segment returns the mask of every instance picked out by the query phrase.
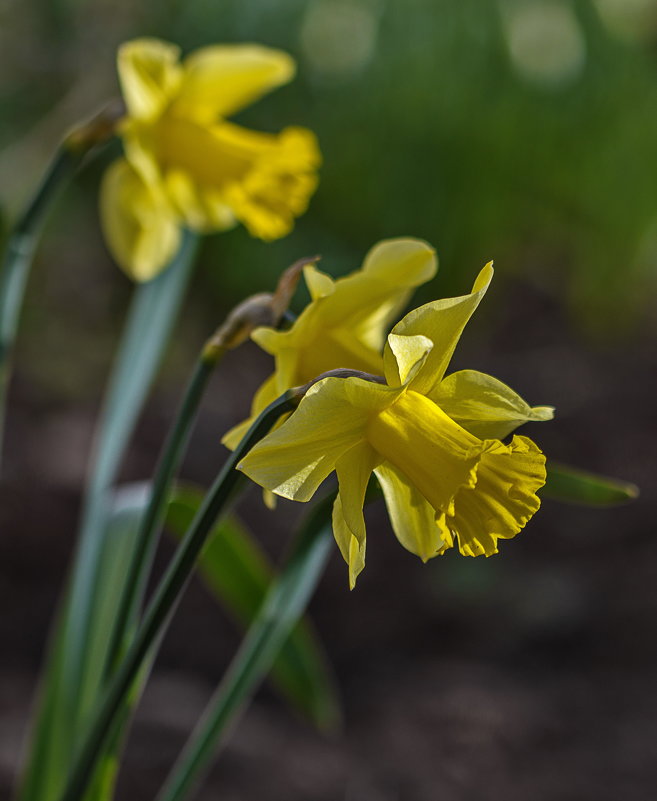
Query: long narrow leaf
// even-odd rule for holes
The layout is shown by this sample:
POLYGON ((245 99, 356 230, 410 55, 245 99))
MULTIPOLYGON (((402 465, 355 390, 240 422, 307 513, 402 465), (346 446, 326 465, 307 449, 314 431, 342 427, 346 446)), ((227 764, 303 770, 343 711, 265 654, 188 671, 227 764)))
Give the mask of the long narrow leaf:
MULTIPOLYGON (((61 787, 68 773, 71 743, 63 738, 63 733, 67 730, 70 711, 64 702, 62 687, 66 663, 64 652, 63 624, 70 609, 70 600, 66 599, 63 605, 63 611, 53 633, 48 669, 44 673, 39 702, 39 714, 32 733, 30 759, 23 777, 23 782, 18 798, 22 801, 34 801, 51 797, 56 788, 61 787)), ((116 612, 120 595, 124 588, 125 565, 132 556, 139 518, 133 509, 117 509, 109 520, 106 535, 106 546, 103 552, 103 570, 95 614, 98 625, 94 642, 89 648, 101 650, 108 645, 102 639, 103 628, 116 612)), ((108 763, 103 766, 106 783, 108 763)))
POLYGON ((137 287, 110 382, 97 434, 92 468, 86 494, 79 541, 68 592, 69 599, 54 638, 33 737, 38 747, 29 757, 20 801, 50 801, 58 796, 99 690, 104 668, 109 624, 112 619, 108 604, 117 604, 121 585, 107 580, 113 541, 107 534, 106 505, 108 491, 114 481, 128 442, 161 359, 191 273, 197 238, 189 234, 172 264, 154 281, 137 287), (44 761, 54 769, 43 770, 44 761))
POLYGON ((235 469, 247 452, 277 423, 281 416, 289 413, 297 406, 302 393, 298 390, 290 389, 271 402, 255 419, 238 445, 225 461, 204 498, 202 506, 172 557, 145 610, 137 630, 115 672, 111 674, 89 719, 89 724, 74 755, 72 767, 63 792, 59 797, 60 801, 79 801, 88 789, 101 759, 112 739, 113 735, 139 679, 156 653, 162 638, 167 630, 177 604, 195 568, 203 548, 239 483, 241 474, 235 469))
POLYGON ((608 507, 626 503, 638 497, 639 491, 636 485, 623 481, 599 475, 554 462, 550 460, 547 465, 547 481, 541 493, 544 497, 548 497, 556 500, 598 507, 608 507))
MULTIPOLYGON (((229 514, 216 525, 199 559, 198 566, 199 575, 210 591, 242 627, 248 627, 256 615, 274 576, 274 571, 266 555, 252 535, 235 515, 229 514)), ((341 709, 330 665, 310 621, 306 619, 295 626, 272 667, 271 679, 275 687, 288 702, 320 729, 331 730, 337 727, 341 719, 341 709)), ((204 498, 200 490, 187 485, 175 487, 168 505, 166 525, 169 532, 179 539, 186 532, 204 498)), ((129 510, 136 516, 141 515, 148 500, 149 484, 138 483, 122 486, 116 491, 115 498, 120 509, 129 510)))
POLYGON ((0 454, 2 450, 6 398, 10 376, 12 353, 25 290, 31 266, 39 241, 42 228, 48 214, 58 196, 83 162, 91 157, 93 152, 99 153, 114 134, 116 120, 122 112, 113 103, 89 121, 71 131, 57 149, 40 182, 8 236, 0 270, 0 454))
POLYGON ((332 497, 316 506, 303 528, 295 547, 279 577, 272 583, 259 611, 230 667, 157 798, 160 801, 183 801, 208 768, 229 728, 262 679, 271 668, 272 663, 293 627, 301 617, 319 581, 332 547, 330 516, 332 497))
POLYGON ((75 711, 73 719, 78 722, 92 706, 98 687, 101 667, 96 664, 96 654, 89 652, 88 639, 95 625, 94 604, 101 568, 102 540, 107 494, 115 478, 129 440, 162 357, 190 276, 197 239, 189 233, 176 259, 162 274, 152 281, 137 287, 113 373, 109 385, 104 408, 97 434, 92 470, 85 501, 77 556, 73 574, 71 596, 71 613, 67 621, 66 647, 70 660, 66 675, 69 685, 69 703, 75 711), (94 662, 94 669, 86 670, 90 661, 94 662))
MULTIPOLYGON (((254 618, 267 592, 273 577, 273 571, 266 556, 252 536, 237 518, 229 515, 218 523, 199 560, 199 572, 206 585, 241 624, 248 625, 254 618)), ((340 721, 340 708, 332 675, 322 648, 310 623, 306 620, 296 625, 272 667, 271 679, 281 694, 318 727, 324 729, 334 729, 340 721)), ((202 500, 202 494, 190 488, 177 488, 169 506, 167 521, 168 529, 177 536, 182 536, 190 524, 202 500)))

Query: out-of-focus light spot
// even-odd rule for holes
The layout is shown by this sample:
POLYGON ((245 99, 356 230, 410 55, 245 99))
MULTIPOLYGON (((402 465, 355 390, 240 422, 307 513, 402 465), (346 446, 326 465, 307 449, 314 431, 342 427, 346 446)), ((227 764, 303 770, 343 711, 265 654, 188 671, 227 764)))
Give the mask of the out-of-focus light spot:
POLYGON ((525 78, 536 83, 551 86, 557 86, 573 81, 580 73, 586 61, 586 45, 580 25, 570 4, 561 0, 517 0, 503 5, 503 16, 510 55, 515 68, 525 78))
POLYGON ((657 0, 594 0, 596 6, 601 17, 611 32, 617 35, 621 38, 633 41, 641 41, 651 38, 657 30, 657 0))
POLYGON ((347 79, 359 72, 370 62, 377 42, 380 5, 376 0, 315 0, 308 5, 302 22, 300 36, 302 49, 309 66, 317 74, 328 78, 347 79))

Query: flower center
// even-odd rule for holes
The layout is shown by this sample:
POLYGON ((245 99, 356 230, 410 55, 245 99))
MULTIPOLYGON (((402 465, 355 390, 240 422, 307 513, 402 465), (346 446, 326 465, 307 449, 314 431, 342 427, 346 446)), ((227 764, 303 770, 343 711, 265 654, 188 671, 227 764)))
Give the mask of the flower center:
POLYGON ((460 487, 475 487, 477 466, 483 449, 483 443, 456 423, 432 401, 423 395, 409 390, 390 406, 370 419, 367 431, 367 439, 375 450, 385 459, 401 470, 437 512, 446 512, 450 509, 454 496, 460 487))
POLYGON ((247 136, 236 135, 233 128, 228 122, 211 127, 203 127, 193 122, 171 115, 167 115, 158 122, 156 132, 158 159, 165 169, 181 170, 189 174, 192 179, 200 184, 211 185, 217 188, 224 186, 228 182, 241 180, 245 173, 250 169, 257 154, 257 148, 253 147, 247 136))

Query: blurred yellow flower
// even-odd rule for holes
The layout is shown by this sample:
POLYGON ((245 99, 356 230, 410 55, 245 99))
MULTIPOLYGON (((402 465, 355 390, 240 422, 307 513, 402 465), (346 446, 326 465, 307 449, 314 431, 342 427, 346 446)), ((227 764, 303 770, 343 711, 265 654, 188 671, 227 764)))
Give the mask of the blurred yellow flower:
POLYGON ((545 457, 530 439, 517 435, 506 445, 500 440, 525 421, 552 419, 552 407, 529 407, 513 390, 491 376, 474 371, 457 372, 444 379, 444 374, 463 329, 491 282, 493 271, 490 263, 483 268, 470 295, 431 302, 409 313, 389 334, 384 351, 384 383, 376 383, 356 377, 327 377, 313 384, 290 419, 254 447, 238 466, 258 484, 281 496, 307 502, 327 476, 335 469, 340 489, 333 510, 333 533, 349 568, 350 587, 364 566, 366 537, 362 506, 370 475, 374 471, 382 487, 394 531, 401 544, 426 561, 458 543, 462 555, 496 554, 498 540, 514 537, 537 510, 541 502, 535 493, 545 482, 545 457))
POLYGON ((304 277, 312 300, 288 331, 279 331, 269 327, 257 328, 251 337, 266 351, 275 357, 275 371, 263 384, 255 394, 249 419, 236 426, 224 436, 223 442, 232 449, 237 445, 255 417, 272 401, 289 388, 306 383, 326 371, 340 367, 378 373, 383 371, 382 350, 389 326, 405 306, 413 289, 434 277, 437 269, 435 251, 424 241, 408 238, 381 241, 368 252, 361 269, 335 281, 312 265, 304 267, 304 277))
POLYGON ((198 50, 181 61, 179 47, 156 39, 139 39, 121 45, 118 55, 118 71, 127 113, 119 127, 126 155, 109 166, 101 190, 101 219, 108 245, 118 264, 138 282, 154 277, 175 253, 180 241, 182 225, 199 232, 220 231, 242 222, 252 235, 267 240, 278 239, 291 231, 295 218, 304 212, 318 181, 316 173, 321 157, 314 134, 305 128, 290 127, 277 134, 254 132, 227 121, 227 117, 293 77, 296 65, 286 53, 256 45, 215 45, 198 50))

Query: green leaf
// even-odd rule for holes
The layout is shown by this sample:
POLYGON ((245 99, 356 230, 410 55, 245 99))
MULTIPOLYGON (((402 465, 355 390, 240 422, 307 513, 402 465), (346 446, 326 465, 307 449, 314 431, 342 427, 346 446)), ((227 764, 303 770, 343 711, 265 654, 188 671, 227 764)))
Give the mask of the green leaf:
POLYGON ((60 794, 91 712, 97 700, 103 679, 110 626, 117 609, 127 557, 124 552, 116 566, 113 550, 118 547, 107 521, 107 498, 167 343, 192 270, 197 238, 188 233, 181 249, 169 267, 153 281, 137 286, 105 398, 104 409, 96 434, 93 465, 86 493, 77 551, 69 582, 66 602, 53 638, 36 719, 34 739, 28 758, 24 781, 19 797, 20 801, 51 801, 60 794))
POLYGON ((67 619, 67 653, 69 657, 66 674, 69 690, 68 702, 73 720, 77 725, 93 706, 98 689, 99 675, 95 669, 87 670, 87 664, 94 661, 94 654, 89 652, 88 640, 96 626, 94 614, 95 598, 103 569, 102 556, 107 495, 115 478, 129 440, 161 360, 190 276, 197 239, 189 233, 172 264, 153 281, 137 286, 106 396, 103 413, 97 430, 94 464, 85 499, 78 550, 73 571, 71 595, 71 611, 67 619))
POLYGON ((29 272, 45 220, 59 194, 65 187, 82 164, 100 153, 114 137, 117 113, 116 107, 108 106, 100 111, 96 116, 71 130, 55 152, 38 185, 30 196, 26 205, 5 237, 3 217, 1 235, 4 254, 0 268, 0 453, 2 448, 6 399, 10 377, 12 353, 29 272))
POLYGON ((71 151, 64 143, 56 151, 40 183, 8 236, 0 270, 0 451, 2 450, 6 397, 10 378, 12 353, 29 273, 44 221, 54 201, 78 168, 84 153, 71 151))
MULTIPOLYGON (((52 797, 62 787, 67 775, 74 741, 63 734, 69 731, 70 711, 64 701, 63 687, 66 664, 64 657, 64 623, 70 611, 70 600, 66 598, 52 636, 47 667, 44 672, 32 735, 29 758, 18 797, 22 801, 35 801, 52 797)), ((125 567, 133 553, 140 515, 132 509, 118 508, 109 520, 103 552, 103 565, 93 618, 98 624, 89 645, 90 658, 87 666, 90 672, 101 670, 108 640, 102 636, 116 613, 120 596, 124 589, 125 567)), ((93 792, 91 796, 98 801, 111 798, 112 778, 116 768, 112 755, 107 754, 98 773, 103 775, 104 793, 93 792)))
POLYGON ((269 670, 291 632, 304 612, 322 574, 332 548, 331 511, 335 494, 318 503, 307 518, 291 553, 278 577, 272 581, 260 608, 239 649, 187 744, 157 797, 157 801, 183 801, 209 766, 234 720, 269 670))
POLYGON ((298 392, 292 389, 286 391, 268 405, 255 419, 235 449, 224 462, 206 494, 197 515, 175 551, 142 616, 138 627, 114 671, 109 674, 107 684, 97 702, 76 751, 66 784, 58 801, 80 801, 86 792, 97 768, 98 762, 111 740, 140 678, 157 652, 179 600, 219 517, 223 514, 243 475, 235 469, 245 454, 277 423, 281 416, 292 411, 298 403, 298 392))
MULTIPOLYGON (((246 628, 254 618, 267 592, 274 574, 268 559, 252 535, 235 515, 227 515, 215 527, 199 559, 198 566, 199 575, 208 588, 240 625, 246 628)), ((282 649, 272 669, 271 678, 275 687, 296 709, 321 730, 335 730, 341 721, 341 710, 332 673, 323 649, 310 622, 305 619, 297 625, 282 649)), ((203 499, 202 491, 188 485, 175 488, 169 501, 166 522, 168 530, 177 538, 181 538, 190 525, 203 499)), ((138 520, 148 500, 149 486, 146 482, 121 486, 115 493, 115 502, 124 513, 130 511, 138 520)))
POLYGON ((639 488, 634 484, 594 474, 575 468, 557 463, 550 460, 547 464, 547 481, 541 492, 541 496, 561 501, 600 507, 608 507, 626 503, 637 498, 639 494, 639 488))
MULTIPOLYGON (((217 524, 199 559, 198 569, 205 584, 240 623, 246 626, 253 620, 269 588, 273 575, 272 569, 265 555, 253 537, 234 515, 228 515, 217 524)), ((334 682, 324 652, 309 621, 302 621, 297 625, 282 649, 272 668, 271 679, 277 688, 288 701, 320 728, 327 730, 335 729, 339 724, 341 715, 334 682)), ((202 494, 198 490, 178 487, 169 505, 167 524, 170 531, 178 537, 182 536, 189 526, 202 500, 202 494)))

